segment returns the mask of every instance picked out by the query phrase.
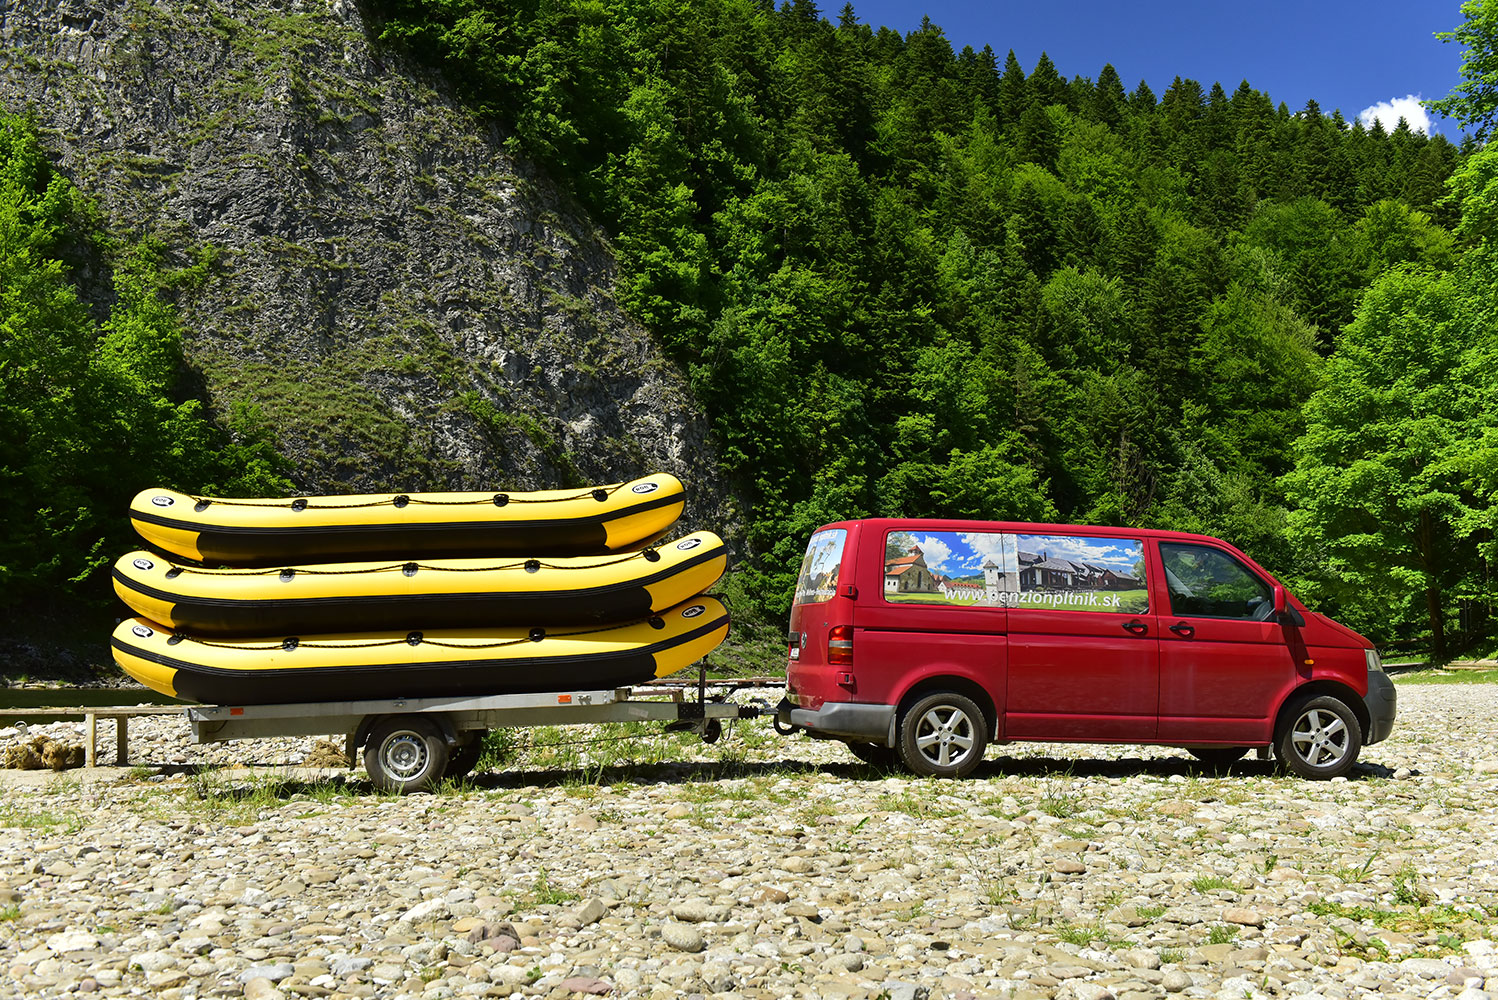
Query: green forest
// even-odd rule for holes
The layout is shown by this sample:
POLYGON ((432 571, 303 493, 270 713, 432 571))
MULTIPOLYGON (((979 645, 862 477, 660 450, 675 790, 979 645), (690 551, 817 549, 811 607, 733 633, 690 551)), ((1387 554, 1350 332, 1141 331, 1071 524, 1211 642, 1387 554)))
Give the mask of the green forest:
POLYGON ((213 263, 209 255, 182 269, 164 266, 165 249, 149 240, 128 243, 108 234, 95 206, 54 169, 30 119, 0 111, 0 441, 0 495, 6 499, 6 531, 0 535, 0 594, 29 613, 64 611, 81 598, 99 605, 108 594, 107 564, 130 545, 123 515, 136 491, 156 482, 181 481, 237 493, 290 490, 279 460, 250 410, 232 413, 224 429, 209 421, 182 382, 181 327, 170 300, 174 287, 206 279, 213 263), (110 304, 95 308, 82 297, 76 275, 91 269, 112 274, 110 304))
MULTIPOLYGON (((731 583, 740 617, 782 622, 806 537, 822 522, 867 515, 958 516, 1184 529, 1225 537, 1288 581, 1302 599, 1385 645, 1445 656, 1492 648, 1498 431, 1494 392, 1498 151, 1484 147, 1498 106, 1498 2, 1471 0, 1447 41, 1465 50, 1464 84, 1436 106, 1469 130, 1463 146, 1408 128, 1368 127, 1311 103, 1293 110, 1250 85, 1175 79, 1158 95, 1142 81, 1130 88, 1112 67, 1021 66, 1012 53, 955 48, 930 20, 909 35, 859 24, 854 6, 827 17, 809 0, 427 0, 372 0, 379 45, 439 71, 477 116, 502 123, 516 153, 539 162, 609 231, 620 268, 620 297, 688 372, 748 518, 748 544, 731 583)), ((210 265, 165 270, 152 246, 112 242, 83 199, 52 172, 25 119, 6 117, 0 132, 0 318, 5 324, 0 472, 8 495, 47 495, 49 507, 14 515, 0 551, 0 586, 101 589, 109 535, 130 494, 165 471, 200 492, 275 492, 285 474, 247 411, 218 428, 174 380, 173 282, 212 280, 210 265), (80 252, 113 260, 117 294, 106 316, 83 306, 69 280, 80 252)))
MULTIPOLYGON (((822 522, 863 515, 958 516, 1164 527, 1222 535, 1292 581, 1302 597, 1384 642, 1414 640, 1443 656, 1489 629, 1493 466, 1482 461, 1495 416, 1484 375, 1495 345, 1484 219, 1491 154, 1399 127, 1366 127, 1311 104, 1293 111, 1252 87, 1176 79, 1157 96, 1143 81, 1129 90, 1111 66, 1067 77, 1044 56, 1029 70, 990 49, 957 51, 930 20, 908 35, 860 24, 851 4, 829 19, 808 0, 498 2, 381 0, 381 39, 443 69, 467 102, 511 127, 515 149, 543 159, 612 232, 628 304, 688 369, 749 512, 752 560, 739 581, 772 617, 784 612, 805 538, 822 522)), ((1476 60, 1492 50, 1493 5, 1477 0, 1458 40, 1476 60)))

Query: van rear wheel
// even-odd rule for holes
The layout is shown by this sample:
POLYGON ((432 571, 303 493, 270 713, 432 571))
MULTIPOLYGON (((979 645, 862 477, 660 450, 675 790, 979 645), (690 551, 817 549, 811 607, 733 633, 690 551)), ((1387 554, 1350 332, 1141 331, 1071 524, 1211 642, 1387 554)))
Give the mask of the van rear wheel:
POLYGON ((987 724, 984 714, 971 699, 954 692, 936 692, 922 697, 902 713, 899 728, 899 754, 905 766, 916 774, 939 777, 965 777, 971 774, 982 760, 987 744, 987 724))
POLYGON ((1322 695, 1303 700, 1290 708, 1275 745, 1276 756, 1283 765, 1301 777, 1316 780, 1324 780, 1343 775, 1352 768, 1362 747, 1362 730, 1356 715, 1343 701, 1334 696, 1322 695))

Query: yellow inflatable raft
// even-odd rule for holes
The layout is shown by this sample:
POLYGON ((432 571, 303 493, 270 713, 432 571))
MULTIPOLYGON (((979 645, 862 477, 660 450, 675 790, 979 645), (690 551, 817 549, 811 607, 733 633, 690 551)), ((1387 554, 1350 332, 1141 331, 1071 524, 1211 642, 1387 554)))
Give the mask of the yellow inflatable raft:
POLYGON ((408 559, 494 555, 580 555, 622 551, 663 534, 679 517, 685 504, 682 484, 670 474, 657 474, 630 482, 590 488, 519 493, 429 493, 327 496, 290 499, 222 499, 187 495, 163 489, 144 490, 131 502, 131 523, 147 542, 171 554, 209 564, 261 566, 346 559, 408 559))
POLYGON ((521 693, 563 689, 603 689, 640 683, 676 672, 704 657, 723 641, 729 629, 729 614, 719 601, 701 595, 641 622, 588 628, 476 629, 326 635, 305 639, 219 641, 182 636, 142 618, 128 619, 117 626, 112 637, 113 656, 124 671, 148 687, 171 697, 228 704, 267 704, 292 702, 521 693))
POLYGON ((131 552, 117 561, 112 574, 115 592, 135 612, 149 620, 200 636, 260 636, 420 628, 586 625, 637 620, 673 606, 712 587, 725 571, 726 547, 713 532, 697 532, 674 541, 633 553, 550 558, 469 559, 328 563, 268 569, 217 569, 183 565, 144 551, 131 552))

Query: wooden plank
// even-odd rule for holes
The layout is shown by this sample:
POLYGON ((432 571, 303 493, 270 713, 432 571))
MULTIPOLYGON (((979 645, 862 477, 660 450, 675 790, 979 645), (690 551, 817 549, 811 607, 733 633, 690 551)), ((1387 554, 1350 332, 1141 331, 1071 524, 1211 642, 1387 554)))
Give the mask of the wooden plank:
POLYGON ((47 718, 78 717, 85 718, 90 715, 106 718, 123 716, 181 714, 189 707, 185 705, 143 705, 141 706, 70 706, 0 709, 0 717, 8 718, 13 717, 27 718, 34 717, 47 718))
POLYGON ((141 716, 182 715, 187 706, 158 705, 140 705, 136 706, 68 706, 21 708, 0 711, 0 717, 40 718, 57 720, 82 717, 85 723, 85 766, 91 768, 97 766, 97 727, 99 718, 114 718, 116 722, 116 765, 125 766, 128 762, 128 718, 141 716))

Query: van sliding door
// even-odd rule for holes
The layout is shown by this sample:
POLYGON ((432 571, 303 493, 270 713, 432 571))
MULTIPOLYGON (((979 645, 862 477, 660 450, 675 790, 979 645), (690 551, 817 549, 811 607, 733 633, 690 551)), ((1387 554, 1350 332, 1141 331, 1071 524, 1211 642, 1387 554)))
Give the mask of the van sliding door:
POLYGON ((1008 738, 1093 741, 1149 741, 1156 736, 1159 689, 1159 641, 1146 587, 1145 548, 1139 539, 1059 535, 1015 534, 1017 586, 1008 603, 1009 653, 1005 733, 1008 738))

